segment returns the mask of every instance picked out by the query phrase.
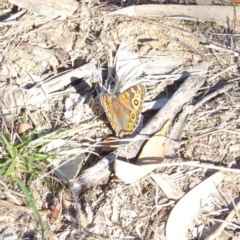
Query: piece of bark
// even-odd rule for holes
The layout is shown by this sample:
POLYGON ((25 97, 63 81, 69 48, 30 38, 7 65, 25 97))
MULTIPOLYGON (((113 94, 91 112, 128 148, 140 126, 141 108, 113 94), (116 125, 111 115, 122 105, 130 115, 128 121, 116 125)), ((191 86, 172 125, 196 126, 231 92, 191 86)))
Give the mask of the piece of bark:
POLYGON ((82 174, 79 178, 73 185, 73 192, 77 195, 87 189, 96 185, 101 181, 109 177, 113 169, 113 165, 116 155, 121 160, 128 158, 129 159, 135 158, 142 144, 144 143, 145 139, 149 137, 161 129, 165 122, 170 119, 173 119, 183 106, 183 105, 192 100, 192 99, 203 84, 205 80, 203 77, 190 76, 180 87, 175 93, 165 106, 161 109, 133 140, 125 146, 109 154, 86 172, 82 174))

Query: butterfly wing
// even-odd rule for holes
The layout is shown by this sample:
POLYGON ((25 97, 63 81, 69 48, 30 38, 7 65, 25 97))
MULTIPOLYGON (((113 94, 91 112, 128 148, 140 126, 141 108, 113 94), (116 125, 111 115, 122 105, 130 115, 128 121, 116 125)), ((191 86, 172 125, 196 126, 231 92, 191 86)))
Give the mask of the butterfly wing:
POLYGON ((128 89, 122 93, 118 95, 118 97, 114 96, 110 96, 107 94, 102 94, 100 97, 101 103, 112 126, 116 132, 121 137, 125 135, 129 134, 138 126, 140 118, 139 117, 139 113, 141 112, 143 100, 145 93, 145 87, 139 84, 128 89))
POLYGON ((110 122, 114 130, 116 131, 117 135, 120 135, 121 137, 121 132, 125 132, 125 129, 129 120, 129 116, 128 118, 129 112, 130 111, 120 104, 119 103, 117 98, 113 95, 114 96, 110 96, 107 94, 102 94, 100 97, 100 99, 101 103, 110 122))
POLYGON ((123 93, 119 94, 118 99, 119 103, 128 109, 137 113, 141 112, 144 98, 146 91, 145 86, 140 84, 135 86, 134 86, 124 91, 123 93))
POLYGON ((140 115, 142 108, 143 101, 145 94, 146 90, 144 86, 140 84, 135 86, 134 86, 124 91, 123 93, 119 94, 118 99, 119 104, 129 110, 128 115, 128 121, 126 125, 125 126, 124 132, 122 133, 123 135, 128 134, 134 131, 138 125, 140 120, 140 115))

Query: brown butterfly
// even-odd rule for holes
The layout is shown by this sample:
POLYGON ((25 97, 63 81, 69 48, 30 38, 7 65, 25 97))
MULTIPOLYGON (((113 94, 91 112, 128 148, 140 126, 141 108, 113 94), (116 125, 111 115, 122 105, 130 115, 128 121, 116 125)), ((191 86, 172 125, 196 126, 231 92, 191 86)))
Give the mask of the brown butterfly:
POLYGON ((140 115, 144 98, 146 91, 145 87, 140 84, 134 86, 129 88, 123 92, 118 95, 103 94, 102 93, 100 97, 101 103, 113 128, 120 137, 130 134, 135 130, 139 123, 140 119, 140 115))

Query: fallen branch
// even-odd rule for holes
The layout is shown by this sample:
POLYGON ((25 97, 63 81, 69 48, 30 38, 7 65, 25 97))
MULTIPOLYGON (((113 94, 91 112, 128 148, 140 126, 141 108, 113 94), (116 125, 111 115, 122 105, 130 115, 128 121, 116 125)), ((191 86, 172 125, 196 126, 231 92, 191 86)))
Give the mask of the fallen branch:
POLYGON ((180 87, 166 104, 153 118, 131 142, 113 152, 109 154, 100 161, 94 166, 82 174, 79 178, 73 185, 73 192, 77 195, 87 189, 97 185, 101 181, 109 177, 113 169, 113 164, 116 157, 121 160, 124 159, 130 159, 136 157, 141 146, 144 143, 145 139, 149 137, 156 132, 160 130, 165 122, 170 119, 173 119, 176 115, 187 102, 191 101, 205 81, 202 77, 190 76, 180 87))

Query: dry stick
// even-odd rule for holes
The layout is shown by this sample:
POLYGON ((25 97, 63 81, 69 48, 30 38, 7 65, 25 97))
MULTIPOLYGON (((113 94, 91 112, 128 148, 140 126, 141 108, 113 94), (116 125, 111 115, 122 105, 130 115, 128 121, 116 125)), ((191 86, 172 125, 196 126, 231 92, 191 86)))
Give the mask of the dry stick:
MULTIPOLYGON (((37 22, 34 20, 30 20, 14 21, 16 20, 12 21, 0 21, 0 26, 15 25, 22 25, 20 24, 24 25, 28 24, 31 25, 35 24, 36 25, 42 25, 46 23, 51 21, 51 19, 46 19, 48 20, 41 20, 37 22)), ((1 40, 2 38, 2 37, 0 38, 1 40)))
POLYGON ((16 19, 27 12, 27 10, 25 9, 21 11, 20 11, 12 16, 11 16, 3 21, 5 22, 12 21, 10 20, 16 21, 16 19))
MULTIPOLYGON (((216 219, 209 218, 209 219, 211 222, 215 222, 224 223, 225 224, 226 222, 226 226, 228 226, 233 227, 237 229, 240 229, 240 226, 237 224, 235 224, 229 221, 224 220, 216 219)), ((205 239, 208 240, 210 239, 205 239)), ((236 211, 235 212, 236 214, 236 211)))
MULTIPOLYGON (((202 164, 198 162, 194 162, 190 161, 191 162, 183 162, 167 163, 163 163, 155 164, 155 166, 157 168, 171 167, 180 166, 185 166, 194 167, 210 169, 215 170, 227 172, 236 173, 240 174, 240 169, 236 169, 225 167, 221 167, 215 166, 211 164, 202 164)), ((154 164, 148 164, 148 166, 150 165, 154 165, 154 164)))
POLYGON ((180 87, 175 93, 165 106, 161 109, 133 140, 136 140, 127 144, 124 149, 121 148, 109 154, 100 161, 94 166, 82 174, 79 178, 73 185, 73 192, 77 195, 87 189, 97 185, 101 181, 109 177, 113 169, 113 164, 117 155, 119 159, 126 159, 128 155, 129 159, 136 157, 141 146, 145 141, 143 138, 149 137, 161 129, 165 122, 170 119, 173 119, 176 115, 181 109, 183 105, 192 100, 192 99, 203 84, 205 80, 203 77, 190 76, 180 87))
POLYGON ((190 51, 199 55, 205 60, 209 61, 210 63, 210 58, 207 56, 206 56, 201 52, 195 48, 190 46, 184 42, 178 39, 173 39, 168 35, 166 35, 167 37, 177 42, 177 43, 190 51))
MULTIPOLYGON (((167 147, 166 154, 166 156, 171 156, 173 153, 175 148, 181 146, 179 145, 183 143, 180 141, 181 137, 181 136, 186 125, 188 117, 189 117, 191 110, 194 107, 191 105, 187 105, 189 106, 184 107, 181 113, 179 114, 178 119, 174 124, 169 135, 169 139, 175 140, 167 147)), ((164 162, 166 162, 170 161, 170 159, 167 161, 165 158, 164 162)))

